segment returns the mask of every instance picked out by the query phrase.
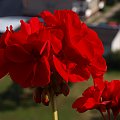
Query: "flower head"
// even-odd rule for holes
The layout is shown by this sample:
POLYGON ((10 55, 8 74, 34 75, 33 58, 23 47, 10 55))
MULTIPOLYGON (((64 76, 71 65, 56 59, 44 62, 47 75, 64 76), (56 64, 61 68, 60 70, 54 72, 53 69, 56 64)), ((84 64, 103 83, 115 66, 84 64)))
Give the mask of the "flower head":
POLYGON ((120 108, 120 93, 118 92, 120 87, 120 80, 112 80, 111 82, 107 82, 106 80, 105 84, 105 88, 102 95, 103 101, 110 101, 110 104, 106 106, 106 108, 109 112, 111 108, 112 111, 114 116, 114 120, 115 120, 118 114, 119 114, 120 108))
POLYGON ((87 89, 83 92, 82 97, 78 98, 73 104, 72 107, 76 109, 77 109, 78 112, 84 112, 88 110, 95 109, 99 110, 101 112, 105 112, 107 110, 109 118, 110 118, 110 108, 112 111, 114 116, 114 120, 116 120, 116 118, 120 110, 120 93, 119 95, 118 91, 120 87, 120 80, 112 80, 111 82, 105 81, 104 84, 104 89, 101 90, 96 87, 92 86, 87 89))
POLYGON ((99 89, 103 88, 102 81, 103 83, 103 75, 106 70, 106 64, 104 59, 102 56, 104 51, 102 43, 96 33, 85 25, 85 23, 81 22, 77 14, 69 10, 56 10, 53 14, 48 11, 41 12, 41 16, 45 22, 43 23, 36 17, 31 18, 28 22, 20 21, 21 23, 20 30, 16 31, 12 31, 12 27, 3 34, 0 41, 0 60, 2 61, 0 64, 0 78, 8 73, 13 81, 14 81, 24 88, 30 88, 28 87, 36 88, 34 92, 34 96, 33 97, 36 102, 42 102, 47 105, 49 104, 49 93, 51 89, 53 90, 55 95, 58 95, 62 93, 66 96, 69 94, 69 89, 68 82, 78 82, 90 79, 89 78, 91 74, 93 78, 95 86, 100 88, 99 89))
POLYGON ((108 105, 109 101, 104 102, 103 100, 102 102, 102 96, 101 95, 102 91, 101 91, 96 87, 92 86, 88 88, 83 92, 82 97, 78 98, 73 104, 72 107, 76 109, 77 109, 78 112, 84 112, 88 110, 94 109, 98 109, 100 111, 105 111, 106 105, 107 103, 108 105))
POLYGON ((61 76, 65 78, 66 81, 75 82, 86 80, 90 77, 90 73, 93 77, 94 81, 96 85, 100 85, 99 84, 98 82, 102 79, 101 78, 106 70, 106 63, 102 55, 104 53, 104 49, 101 41, 95 32, 89 28, 82 22, 80 21, 78 16, 73 12, 69 10, 56 10, 53 15, 49 11, 45 11, 41 13, 41 16, 44 20, 46 24, 46 26, 55 28, 52 31, 51 29, 51 34, 55 34, 53 35, 62 42, 62 52, 61 50, 62 56, 58 54, 57 58, 54 58, 54 63, 56 68, 61 76), (59 63, 59 65, 56 64, 59 63), (57 31, 59 30, 60 32, 57 31), (65 71, 64 73, 62 72, 65 71))

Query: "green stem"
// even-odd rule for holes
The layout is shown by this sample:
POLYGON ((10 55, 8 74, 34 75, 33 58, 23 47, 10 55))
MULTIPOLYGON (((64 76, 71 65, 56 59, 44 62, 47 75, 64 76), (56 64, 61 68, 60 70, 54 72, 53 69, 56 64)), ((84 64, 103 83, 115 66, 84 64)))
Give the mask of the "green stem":
POLYGON ((106 120, 106 119, 102 111, 100 111, 101 114, 104 120, 106 120))
POLYGON ((53 92, 51 92, 51 103, 53 114, 53 120, 58 120, 58 113, 57 108, 56 99, 53 92))

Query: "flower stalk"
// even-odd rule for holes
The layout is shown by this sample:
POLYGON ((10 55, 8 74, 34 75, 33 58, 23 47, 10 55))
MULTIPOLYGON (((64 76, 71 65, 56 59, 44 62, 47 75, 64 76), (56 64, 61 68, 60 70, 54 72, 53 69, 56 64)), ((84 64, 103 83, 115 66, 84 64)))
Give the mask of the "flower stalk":
POLYGON ((100 112, 104 120, 106 120, 105 116, 101 110, 100 112))
POLYGON ((53 91, 51 91, 51 104, 53 115, 53 120, 58 120, 58 113, 57 108, 56 99, 53 91))

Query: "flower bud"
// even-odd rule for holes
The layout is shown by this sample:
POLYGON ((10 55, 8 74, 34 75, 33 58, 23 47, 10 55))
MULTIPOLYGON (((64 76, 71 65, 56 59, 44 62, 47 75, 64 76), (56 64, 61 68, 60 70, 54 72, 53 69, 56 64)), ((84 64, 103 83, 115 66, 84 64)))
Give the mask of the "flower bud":
POLYGON ((33 92, 33 100, 37 103, 41 103, 41 96, 43 89, 39 87, 37 89, 36 87, 34 91, 33 92))
POLYGON ((44 105, 47 106, 49 105, 50 100, 49 97, 50 99, 49 94, 48 90, 44 89, 41 96, 41 100, 44 105))
POLYGON ((67 96, 68 95, 70 90, 69 91, 69 87, 68 84, 64 83, 62 83, 61 86, 61 92, 65 95, 63 96, 67 96))

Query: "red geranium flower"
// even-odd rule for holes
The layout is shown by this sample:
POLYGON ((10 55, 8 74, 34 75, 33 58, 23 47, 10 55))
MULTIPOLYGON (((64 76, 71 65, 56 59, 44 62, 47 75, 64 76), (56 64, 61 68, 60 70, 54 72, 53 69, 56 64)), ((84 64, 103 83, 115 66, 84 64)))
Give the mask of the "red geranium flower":
POLYGON ((114 116, 114 120, 116 120, 117 115, 119 114, 120 108, 120 93, 118 92, 120 87, 120 80, 112 80, 111 82, 107 82, 106 80, 105 84, 105 88, 102 95, 103 101, 108 101, 109 99, 110 103, 111 104, 107 105, 106 109, 107 107, 108 112, 109 112, 111 108, 114 116))
POLYGON ((73 12, 69 10, 58 10, 53 14, 45 10, 41 15, 44 20, 44 23, 40 22, 38 18, 34 17, 27 23, 21 20, 21 28, 16 33, 12 29, 7 31, 7 33, 2 41, 2 45, 4 42, 4 48, 1 47, 1 54, 1 58, 0 58, 3 63, 0 64, 0 68, 6 65, 7 67, 7 72, 0 73, 2 77, 8 72, 13 81, 19 84, 23 87, 34 87, 38 90, 35 90, 34 97, 35 101, 42 102, 47 105, 49 102, 49 100, 42 96, 46 96, 47 92, 43 92, 46 88, 49 92, 51 87, 56 95, 62 93, 66 96, 69 94, 69 89, 68 82, 77 82, 86 80, 92 75, 96 87, 103 88, 102 81, 103 83, 103 75, 106 70, 106 64, 104 59, 102 56, 104 51, 102 43, 95 32, 89 28, 82 22, 80 20, 78 16, 73 12), (37 95, 40 89, 40 99, 37 95))
POLYGON ((88 88, 83 92, 82 97, 78 98, 73 104, 72 106, 75 110, 76 108, 78 112, 84 112, 88 110, 95 109, 100 110, 98 111, 102 112, 106 110, 105 107, 106 109, 106 104, 110 103, 108 102, 110 101, 102 101, 101 93, 103 92, 96 87, 93 86, 88 88))
MULTIPOLYGON (((120 110, 120 93, 118 92, 120 87, 120 80, 113 80, 110 82, 105 81, 104 84, 104 90, 102 87, 101 91, 99 88, 93 86, 88 88, 89 89, 86 89, 82 95, 83 96, 79 98, 73 103, 72 107, 76 109, 77 109, 78 112, 84 112, 88 110, 94 109, 98 109, 101 113, 106 111, 107 109, 108 115, 109 120, 110 120, 110 108, 112 111, 114 116, 114 120, 116 120, 118 114, 120 110)), ((105 116, 102 113, 103 117, 105 116)))
POLYGON ((21 27, 20 31, 16 32, 13 32, 10 39, 7 41, 6 46, 7 44, 6 51, 5 50, 7 58, 9 61, 9 74, 12 79, 13 80, 18 83, 23 87, 45 86, 46 85, 50 82, 50 66, 48 61, 49 51, 49 41, 48 43, 49 37, 49 32, 46 30, 44 28, 42 24, 37 18, 32 18, 29 23, 30 24, 23 22, 25 21, 21 21, 21 27))
MULTIPOLYGON (((36 87, 39 89, 46 87, 47 87, 49 83, 53 88, 56 95, 62 93, 67 96, 69 92, 69 87, 68 87, 66 82, 60 77, 56 71, 53 61, 54 61, 58 52, 62 49, 61 42, 52 35, 50 33, 50 28, 46 28, 39 20, 38 18, 32 18, 28 23, 23 22, 25 21, 21 21, 21 26, 20 30, 16 32, 12 32, 10 37, 6 41, 6 45, 5 54, 9 62, 8 67, 9 74, 12 80, 19 84, 23 87, 36 87), (55 81, 53 80, 56 79, 55 81)), ((35 93, 35 95, 39 92, 35 93)), ((35 97, 33 98, 37 98, 39 97, 35 97)), ((34 101, 38 101, 40 100, 36 100, 34 101)))
POLYGON ((96 84, 97 85, 98 85, 98 81, 97 81, 99 77, 101 78, 106 70, 106 63, 102 55, 104 51, 102 43, 95 32, 89 28, 82 22, 80 20, 78 16, 73 12, 69 10, 57 10, 53 13, 55 14, 52 14, 48 11, 44 11, 41 15, 45 22, 47 27, 52 27, 55 29, 51 29, 51 33, 58 38, 61 42, 62 40, 62 56, 60 55, 55 58, 54 61, 55 66, 58 71, 58 73, 68 81, 74 82, 86 80, 89 78, 90 74, 91 73, 93 77, 96 84))
POLYGON ((101 42, 97 36, 95 32, 88 28, 85 24, 80 21, 78 16, 74 12, 67 10, 62 11, 57 10, 54 15, 46 11, 41 14, 45 22, 46 26, 40 22, 38 18, 33 18, 27 23, 21 20, 21 29, 17 32, 13 32, 10 38, 6 40, 5 45, 6 43, 6 54, 7 58, 10 62, 9 67, 9 73, 12 79, 17 82, 23 87, 34 86, 44 86, 51 82, 50 81, 51 72, 56 68, 57 71, 66 82, 70 81, 71 82, 76 82, 86 80, 90 77, 90 72, 95 80, 102 76, 106 68, 105 62, 102 57, 103 51, 103 47, 101 42), (41 70, 44 68, 46 70, 41 70), (99 58, 99 63, 98 61, 99 58))

